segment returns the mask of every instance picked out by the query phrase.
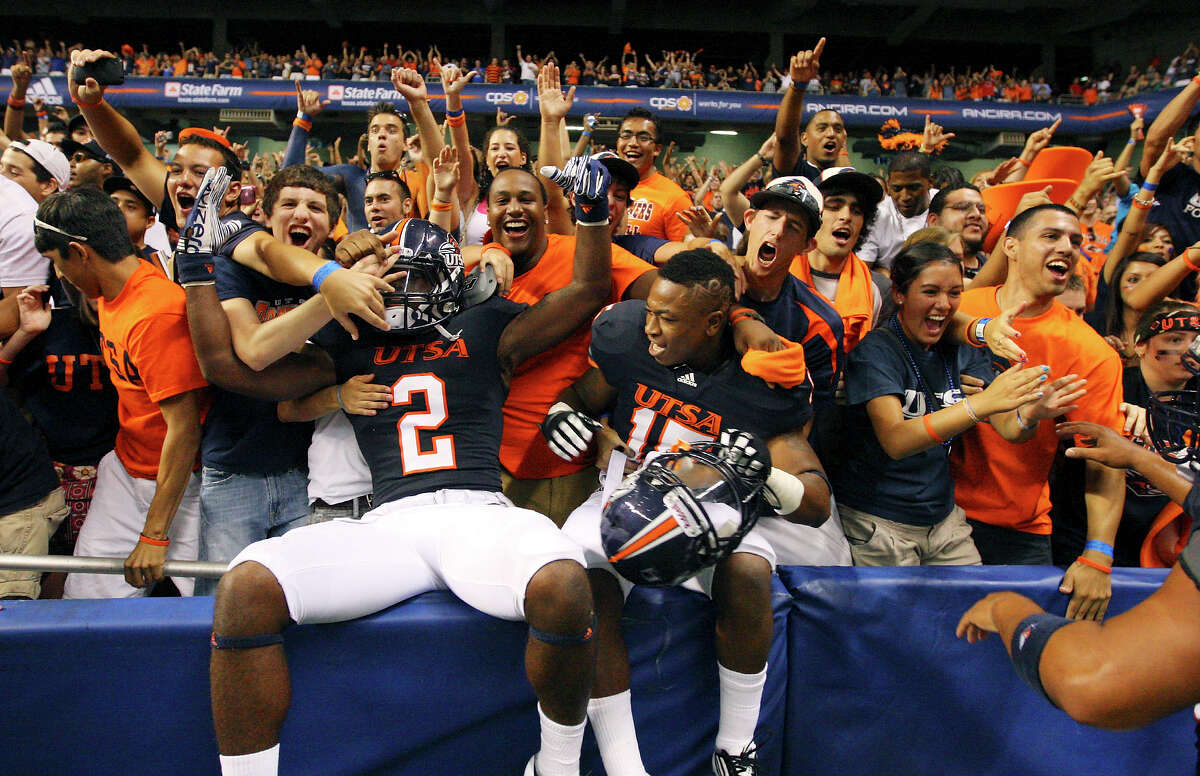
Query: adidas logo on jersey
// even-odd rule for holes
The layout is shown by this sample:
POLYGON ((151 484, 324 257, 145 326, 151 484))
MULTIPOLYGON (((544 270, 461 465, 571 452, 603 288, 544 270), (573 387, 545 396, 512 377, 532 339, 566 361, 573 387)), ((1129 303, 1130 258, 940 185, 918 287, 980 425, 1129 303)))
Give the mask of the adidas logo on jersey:
POLYGON ((677 375, 677 381, 682 384, 694 388, 698 386, 693 372, 689 371, 681 374, 677 375))

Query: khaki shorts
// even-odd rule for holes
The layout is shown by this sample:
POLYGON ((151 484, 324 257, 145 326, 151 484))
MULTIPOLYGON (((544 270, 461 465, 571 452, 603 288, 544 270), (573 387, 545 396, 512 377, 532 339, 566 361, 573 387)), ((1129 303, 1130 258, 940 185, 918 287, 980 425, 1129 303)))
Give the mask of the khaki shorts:
POLYGON ((971 537, 971 531, 962 509, 956 506, 946 518, 930 526, 914 526, 885 519, 839 504, 838 508, 855 566, 973 565, 980 565, 981 559, 971 537))
POLYGON ((597 488, 599 476, 598 470, 592 466, 575 473, 556 477, 533 479, 519 479, 502 469, 502 491, 516 506, 548 516, 557 526, 562 527, 572 512, 589 498, 597 488))
MULTIPOLYGON (((10 554, 41 555, 48 554, 50 537, 69 513, 62 488, 55 488, 51 493, 35 505, 0 517, 0 553, 10 554)), ((0 598, 26 598, 35 599, 39 596, 42 571, 0 571, 0 598)))

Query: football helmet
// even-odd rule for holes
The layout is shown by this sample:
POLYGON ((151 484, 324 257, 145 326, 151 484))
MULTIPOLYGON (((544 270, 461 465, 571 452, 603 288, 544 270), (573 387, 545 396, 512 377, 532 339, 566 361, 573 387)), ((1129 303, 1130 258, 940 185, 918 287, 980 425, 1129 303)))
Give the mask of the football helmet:
MULTIPOLYGON (((1162 391, 1151 394, 1148 409, 1148 430, 1155 452, 1175 465, 1200 464, 1200 391, 1190 387, 1179 390, 1162 391)), ((1195 332, 1200 326, 1200 321, 1194 313, 1176 313, 1155 321, 1155 333, 1176 329, 1195 332)), ((1196 337, 1180 355, 1181 365, 1194 376, 1200 376, 1200 337, 1196 337)))
POLYGON ((395 291, 383 294, 386 319, 392 332, 413 333, 440 326, 460 310, 464 288, 464 263, 457 241, 443 229, 427 220, 409 219, 403 224, 394 244, 399 246, 399 253, 388 274, 404 271, 404 276, 392 282, 395 291))
POLYGON ((699 443, 686 450, 657 455, 623 481, 604 507, 600 533, 604 552, 619 574, 635 584, 663 587, 677 585, 728 556, 757 522, 757 496, 765 482, 765 477, 739 477, 728 462, 723 446, 715 443, 699 443))

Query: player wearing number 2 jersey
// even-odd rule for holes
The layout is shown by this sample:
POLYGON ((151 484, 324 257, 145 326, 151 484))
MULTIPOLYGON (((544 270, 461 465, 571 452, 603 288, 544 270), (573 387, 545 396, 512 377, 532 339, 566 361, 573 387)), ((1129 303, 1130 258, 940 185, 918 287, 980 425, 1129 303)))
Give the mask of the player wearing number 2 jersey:
MULTIPOLYGON (((400 256, 392 271, 405 273, 385 300, 392 332, 351 341, 341 335, 329 345, 340 377, 373 372, 374 382, 392 387, 391 405, 372 416, 353 416, 356 437, 372 472, 377 507, 359 519, 318 523, 252 545, 235 558, 219 587, 215 609, 211 676, 214 719, 224 774, 273 774, 277 771, 279 731, 288 707, 288 677, 280 631, 290 623, 336 622, 370 614, 428 590, 447 589, 478 610, 507 620, 524 620, 530 625, 525 668, 539 701, 542 747, 525 772, 545 776, 576 776, 594 660, 592 603, 579 549, 543 515, 515 507, 501 494, 498 452, 507 382, 518 364, 562 340, 594 315, 610 294, 610 255, 606 208, 594 225, 581 224, 577 237, 572 281, 530 308, 496 297, 462 309, 463 266, 456 242, 426 221, 407 221, 399 238, 400 256)), ((491 202, 502 196, 535 212, 545 205, 539 181, 529 172, 513 168, 498 175, 490 191, 491 202)), ((597 162, 570 167, 580 200, 592 203, 606 196, 607 174, 597 162)))

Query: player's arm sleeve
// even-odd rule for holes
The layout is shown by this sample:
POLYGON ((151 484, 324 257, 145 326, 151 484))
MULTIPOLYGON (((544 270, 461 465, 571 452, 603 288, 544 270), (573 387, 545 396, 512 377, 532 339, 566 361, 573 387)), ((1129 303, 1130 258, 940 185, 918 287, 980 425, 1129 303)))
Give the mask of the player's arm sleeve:
POLYGON ((625 372, 631 343, 636 342, 639 332, 634 329, 635 320, 639 326, 644 316, 644 303, 639 300, 631 300, 609 306, 600 312, 593 322, 589 351, 589 362, 598 368, 609 385, 619 385, 625 372))
POLYGON ((209 385, 202 373, 192 345, 186 313, 182 309, 177 311, 158 311, 145 315, 132 331, 128 346, 130 356, 136 366, 149 398, 156 403, 168 398, 209 385))
MULTIPOLYGON (((667 244, 671 241, 648 235, 621 235, 614 238, 614 244, 639 259, 651 264, 655 264, 655 254, 662 246, 667 244)), ((614 250, 614 274, 617 268, 617 254, 614 250)))

